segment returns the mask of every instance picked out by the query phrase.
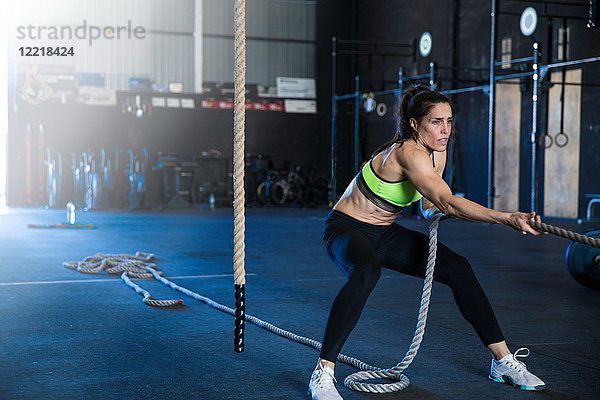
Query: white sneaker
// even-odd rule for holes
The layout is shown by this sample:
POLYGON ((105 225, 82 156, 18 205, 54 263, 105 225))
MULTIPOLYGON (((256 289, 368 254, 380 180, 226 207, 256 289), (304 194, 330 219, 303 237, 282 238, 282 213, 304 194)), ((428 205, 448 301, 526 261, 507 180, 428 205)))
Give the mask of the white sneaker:
POLYGON ((334 371, 332 368, 322 365, 313 371, 309 385, 308 394, 312 396, 312 400, 343 400, 334 385, 337 382, 334 376, 334 371))
POLYGON ((536 376, 528 371, 526 366, 523 362, 516 359, 516 357, 527 357, 530 353, 527 348, 520 348, 513 354, 510 353, 499 360, 492 359, 491 368, 489 378, 495 382, 508 383, 519 389, 526 390, 541 390, 545 389, 545 383, 536 376), (527 354, 523 355, 518 353, 522 350, 526 350, 527 354))

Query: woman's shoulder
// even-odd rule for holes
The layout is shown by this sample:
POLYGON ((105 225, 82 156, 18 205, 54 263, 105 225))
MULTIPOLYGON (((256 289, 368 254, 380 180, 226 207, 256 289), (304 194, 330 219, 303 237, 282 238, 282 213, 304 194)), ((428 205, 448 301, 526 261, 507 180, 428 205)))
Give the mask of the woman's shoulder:
POLYGON ((424 156, 427 157, 427 152, 418 146, 414 141, 408 140, 403 143, 392 150, 392 154, 399 164, 402 165, 424 156))

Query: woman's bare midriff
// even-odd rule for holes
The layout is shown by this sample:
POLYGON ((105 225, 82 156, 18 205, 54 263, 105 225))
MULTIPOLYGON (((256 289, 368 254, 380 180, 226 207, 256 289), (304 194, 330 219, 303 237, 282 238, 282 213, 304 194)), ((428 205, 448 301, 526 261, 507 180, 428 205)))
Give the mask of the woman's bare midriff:
POLYGON ((375 225, 391 225, 395 221, 398 214, 385 211, 375 205, 362 194, 356 185, 354 180, 348 187, 345 192, 333 208, 333 209, 343 213, 363 222, 375 225))

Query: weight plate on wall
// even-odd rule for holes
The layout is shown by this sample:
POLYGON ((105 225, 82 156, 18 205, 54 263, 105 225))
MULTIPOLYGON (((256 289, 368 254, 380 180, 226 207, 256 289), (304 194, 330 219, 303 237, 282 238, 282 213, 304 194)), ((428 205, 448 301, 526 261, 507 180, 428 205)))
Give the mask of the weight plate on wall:
POLYGON ((430 54, 432 47, 432 37, 430 33, 428 32, 424 32, 421 36, 419 42, 419 51, 422 57, 426 57, 430 54))
POLYGON ((535 31, 537 26, 537 22, 538 18, 536 10, 532 7, 526 7, 522 13, 520 19, 520 28, 523 35, 528 36, 532 35, 535 31))

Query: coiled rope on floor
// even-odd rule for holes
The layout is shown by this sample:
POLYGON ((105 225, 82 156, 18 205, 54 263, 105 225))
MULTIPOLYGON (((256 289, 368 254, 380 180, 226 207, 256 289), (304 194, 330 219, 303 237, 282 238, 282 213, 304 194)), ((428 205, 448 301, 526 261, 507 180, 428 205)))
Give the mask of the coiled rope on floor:
POLYGON ((138 252, 134 255, 122 254, 105 254, 99 253, 93 256, 86 257, 83 261, 71 261, 63 262, 63 267, 83 273, 90 274, 95 274, 103 272, 110 274, 121 274, 121 278, 125 283, 128 286, 144 297, 144 303, 151 306, 160 307, 169 307, 183 304, 183 300, 157 300, 152 297, 149 292, 132 282, 130 278, 143 279, 152 279, 156 276, 148 271, 148 267, 158 275, 162 273, 156 269, 156 265, 152 262, 155 258, 153 254, 138 252))
POLYGON ((567 230, 563 228, 531 220, 528 221, 530 226, 539 231, 550 233, 555 235, 575 241, 590 246, 600 248, 600 239, 591 237, 567 230))
MULTIPOLYGON (((423 337, 431 293, 437 245, 437 230, 441 214, 436 214, 432 219, 429 232, 429 247, 428 260, 416 331, 409 349, 402 361, 392 368, 384 369, 372 366, 356 358, 343 354, 339 354, 337 360, 362 371, 348 376, 343 383, 351 390, 375 393, 387 393, 405 389, 410 383, 409 379, 401 373, 410 365, 416 355, 423 337), (398 381, 390 384, 370 384, 358 382, 362 380, 381 378, 398 381)), ((137 252, 135 256, 123 255, 110 255, 98 254, 87 258, 82 262, 66 262, 62 264, 67 268, 77 270, 84 273, 97 273, 101 272, 114 273, 122 272, 121 277, 127 285, 143 296, 145 304, 160 307, 182 304, 182 300, 154 300, 147 291, 138 286, 129 279, 132 273, 142 279, 154 278, 169 287, 224 313, 236 316, 236 310, 216 302, 211 299, 180 286, 165 278, 152 262, 155 258, 153 254, 137 252), (100 268, 101 265, 112 265, 108 268, 100 268), (119 272, 120 268, 127 269, 119 272), (121 262, 120 267, 117 261, 121 262)), ((320 351, 322 344, 316 340, 285 330, 254 316, 246 314, 245 320, 257 326, 280 336, 320 351)))
POLYGON ((63 266, 69 269, 76 270, 83 273, 94 274, 104 272, 112 274, 128 272, 131 277, 142 279, 151 279, 154 277, 142 268, 144 266, 156 266, 152 262, 154 259, 154 255, 148 253, 138 252, 134 255, 122 254, 107 254, 99 253, 93 256, 89 256, 80 261, 71 261, 63 262, 63 266))

